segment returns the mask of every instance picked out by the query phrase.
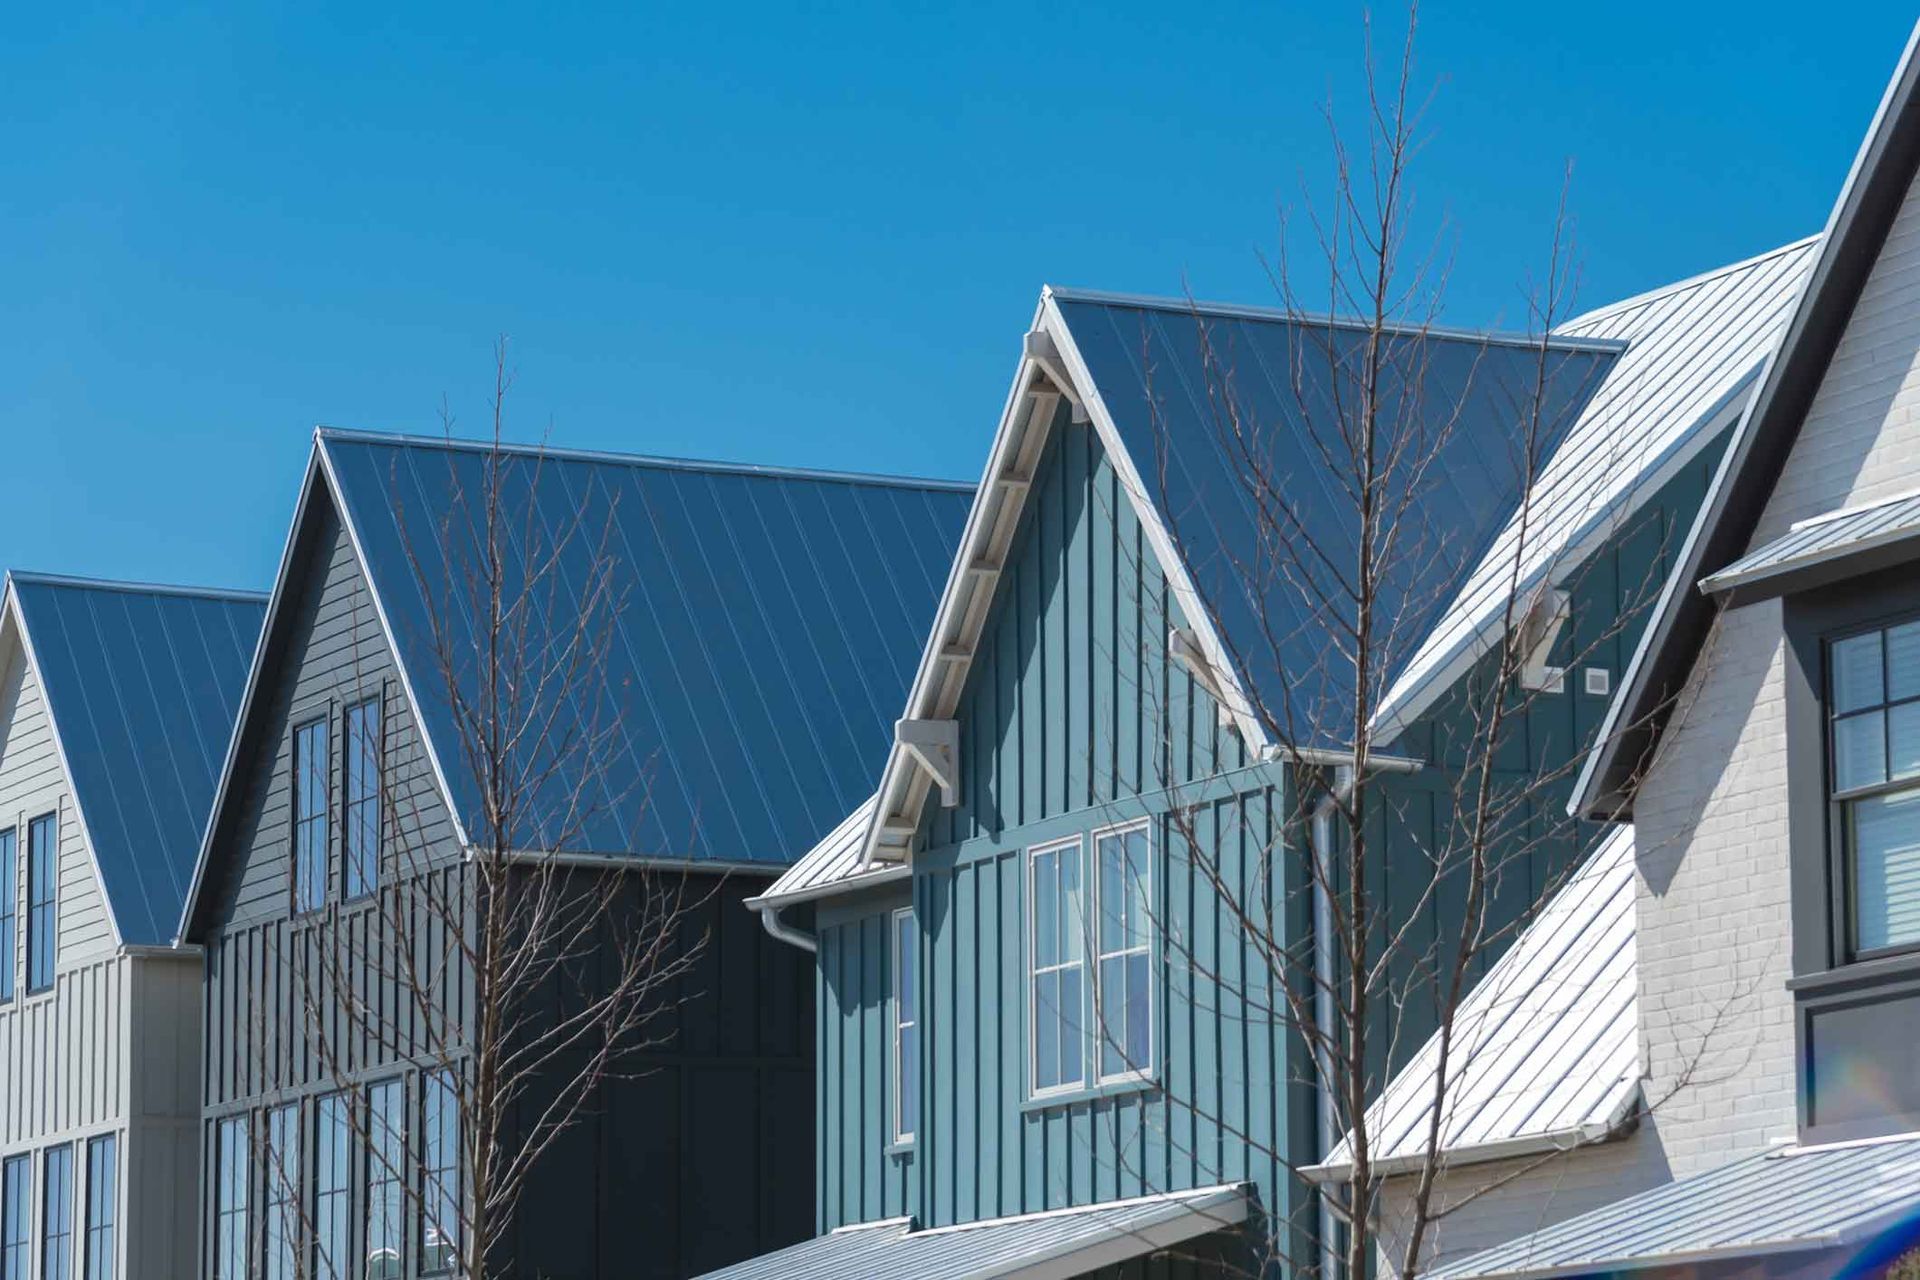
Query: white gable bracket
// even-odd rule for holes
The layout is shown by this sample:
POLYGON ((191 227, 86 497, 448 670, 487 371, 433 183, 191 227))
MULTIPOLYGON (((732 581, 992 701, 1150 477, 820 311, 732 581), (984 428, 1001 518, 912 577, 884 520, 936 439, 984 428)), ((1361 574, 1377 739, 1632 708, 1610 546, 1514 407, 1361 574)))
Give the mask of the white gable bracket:
POLYGON ((1527 690, 1558 693, 1563 689, 1564 669, 1547 665, 1553 647, 1570 618, 1570 594, 1564 590, 1551 588, 1542 591, 1534 598, 1521 622, 1519 640, 1524 658, 1518 677, 1521 686, 1527 690))
POLYGON ((1205 652, 1197 635, 1188 628, 1176 627, 1169 630, 1167 644, 1169 653, 1207 693, 1215 701, 1217 719, 1223 728, 1233 728, 1237 725, 1229 706, 1229 699, 1225 684, 1205 652))
POLYGON ((1044 329, 1033 329, 1024 336, 1023 347, 1025 356, 1039 366, 1053 384, 1070 401, 1072 421, 1084 425, 1090 421, 1090 415, 1083 401, 1074 389, 1074 384, 1065 371, 1065 363, 1054 337, 1044 329))
POLYGON ((940 788, 942 807, 952 808, 958 805, 957 784, 959 726, 957 720, 925 720, 903 719, 896 722, 895 741, 940 788))

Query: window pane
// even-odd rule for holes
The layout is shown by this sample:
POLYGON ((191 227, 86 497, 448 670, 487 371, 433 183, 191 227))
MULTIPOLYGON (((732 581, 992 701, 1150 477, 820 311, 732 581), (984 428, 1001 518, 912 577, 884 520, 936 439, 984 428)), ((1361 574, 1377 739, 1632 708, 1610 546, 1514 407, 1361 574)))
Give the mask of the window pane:
POLYGON ((25 1155, 8 1158, 0 1168, 0 1223, 0 1275, 7 1280, 23 1279, 29 1275, 31 1228, 31 1162, 25 1155))
POLYGON ((1063 1083, 1060 1066, 1059 970, 1038 974, 1034 980, 1034 1035, 1035 1087, 1042 1090, 1055 1087, 1063 1083))
POLYGON ((346 755, 344 846, 347 897, 356 897, 370 892, 378 883, 380 811, 378 754, 380 737, 380 703, 371 698, 349 708, 346 713, 345 751, 346 755))
POLYGON ((1836 642, 1832 647, 1832 711, 1842 713, 1885 702, 1882 675, 1881 633, 1875 632, 1836 642))
POLYGON ((117 1139, 113 1134, 93 1139, 88 1143, 87 1202, 84 1246, 85 1280, 113 1280, 116 1266, 117 1192, 117 1139))
POLYGON ((1124 1051, 1127 1041, 1126 956, 1117 955, 1101 960, 1099 968, 1101 1019, 1098 1029, 1100 1073, 1103 1077, 1128 1071, 1131 1067, 1124 1051))
POLYGON ((54 983, 57 940, 56 902, 57 878, 57 823, 53 814, 34 819, 29 825, 27 861, 27 987, 30 993, 50 989, 54 983))
POLYGON ((1078 1083, 1084 1079, 1082 1020, 1081 1011, 1084 1007, 1085 994, 1082 983, 1082 968, 1077 965, 1061 970, 1058 995, 1060 1014, 1060 1056, 1059 1083, 1078 1083))
POLYGON ((900 1136, 907 1137, 917 1133, 917 1116, 918 1094, 917 1085, 919 1061, 917 1027, 909 1026, 901 1030, 901 1090, 899 1102, 900 1136))
POLYGON ((216 1197, 214 1259, 216 1280, 242 1280, 249 1275, 247 1256, 249 1168, 247 1117, 227 1117, 218 1123, 215 1179, 216 1197))
POLYGON ((73 1207, 72 1192, 72 1146, 63 1145, 44 1152, 44 1176, 42 1198, 42 1240, 40 1280, 72 1280, 73 1207))
POLYGON ((1122 950, 1126 945, 1127 871, 1121 839, 1116 836, 1106 836, 1097 841, 1098 870, 1100 878, 1098 948, 1102 954, 1122 950))
POLYGON ((1148 930, 1151 920, 1149 898, 1151 875, 1149 864, 1150 832, 1144 827, 1126 833, 1128 908, 1128 944, 1131 948, 1148 946, 1148 930))
POLYGON ((1835 785, 1841 791, 1886 781, 1886 752, 1884 712, 1872 711, 1836 720, 1834 726, 1835 785))
POLYGON ((1034 963, 1035 967, 1055 965, 1060 962, 1059 925, 1059 851, 1034 855, 1032 874, 1033 879, 1034 963))
POLYGON ((1147 952, 1136 952, 1126 957, 1127 975, 1126 1019, 1127 1035, 1125 1046, 1128 1061, 1138 1070, 1149 1070, 1152 1065, 1150 997, 1150 962, 1147 952))
POLYGON ((1920 942, 1920 790, 1853 801, 1849 806, 1854 848, 1856 949, 1866 951, 1920 942))
POLYGON ((1888 709, 1890 759, 1888 765, 1890 778, 1902 778, 1920 774, 1920 703, 1909 703, 1888 709))
POLYGON ((395 1079, 370 1086, 368 1096, 370 1137, 367 1175, 366 1280, 394 1280, 402 1274, 403 1248, 403 1178, 406 1165, 404 1094, 403 1083, 395 1079))
POLYGON ((422 1270, 446 1271, 456 1263, 460 1231, 459 1206, 459 1115, 457 1090, 448 1070, 431 1072, 423 1079, 423 1157, 421 1239, 422 1270))
POLYGON ((349 1271, 348 1214, 350 1123, 348 1096, 336 1094, 321 1098, 316 1109, 313 1214, 315 1238, 315 1275, 323 1280, 343 1280, 349 1271))
POLYGON ((917 985, 915 967, 917 962, 913 918, 909 913, 896 916, 896 951, 899 973, 897 995, 900 1021, 917 1022, 917 985))
POLYGON ((262 1154, 264 1195, 263 1248, 263 1270, 266 1280, 294 1280, 299 1271, 295 1253, 299 1222, 298 1205, 301 1165, 297 1109, 290 1103, 267 1112, 265 1146, 262 1154))
POLYGON ((1920 696, 1920 620, 1891 628, 1886 633, 1886 657, 1889 688, 1886 696, 1890 702, 1920 696))
POLYGON ((14 994, 17 935, 17 912, 18 876, 16 834, 12 828, 0 833, 0 1001, 10 1000, 14 994))
POLYGON ((1082 899, 1081 858, 1080 846, 1076 845, 1062 850, 1060 854, 1060 895, 1061 920, 1060 935, 1063 962, 1078 961, 1084 954, 1084 936, 1083 923, 1085 915, 1082 899))

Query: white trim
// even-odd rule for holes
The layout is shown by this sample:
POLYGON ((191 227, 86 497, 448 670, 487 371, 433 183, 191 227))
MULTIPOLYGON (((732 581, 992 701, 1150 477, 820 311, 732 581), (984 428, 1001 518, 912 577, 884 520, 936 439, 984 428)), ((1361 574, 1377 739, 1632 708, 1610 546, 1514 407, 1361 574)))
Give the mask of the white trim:
MULTIPOLYGON (((1038 1086, 1037 1033, 1039 1014, 1037 999, 1037 930, 1035 864, 1039 857, 1072 850, 1079 854, 1080 896, 1083 904, 1086 899, 1086 836, 1081 833, 1029 846, 1024 853, 1025 870, 1022 909, 1025 926, 1023 930, 1025 1001, 1027 1009, 1027 1099, 1036 1100, 1076 1095, 1087 1089, 1089 1078, 1084 1017, 1068 1029, 1082 1041, 1079 1077, 1044 1087, 1038 1086)), ((1076 967, 1080 970, 1082 1013, 1089 1000, 1085 916, 1075 921, 1079 936, 1078 956, 1070 960, 1061 960, 1047 967, 1049 973, 1061 973, 1076 967)), ((1060 953, 1067 955, 1067 941, 1064 936, 1059 939, 1060 953)))
POLYGON ((1155 908, 1155 842, 1153 838, 1153 818, 1143 817, 1091 830, 1088 841, 1091 852, 1089 896, 1093 906, 1089 931, 1090 979, 1093 1007, 1093 1074, 1097 1087, 1152 1081, 1158 1064, 1157 1021, 1161 1003, 1155 996, 1159 966, 1156 930, 1152 926, 1155 908), (1103 952, 1100 935, 1107 912, 1103 899, 1104 867, 1101 861, 1101 840, 1126 835, 1143 831, 1147 839, 1145 899, 1148 922, 1144 947, 1128 946, 1112 952, 1103 952), (1101 1070, 1101 1060, 1109 1039, 1101 994, 1103 983, 1101 967, 1106 959, 1133 955, 1144 950, 1147 960, 1147 1061, 1110 1074, 1101 1070))
POLYGON ((772 906, 777 907, 852 893, 866 887, 889 884, 909 879, 913 869, 905 863, 879 864, 879 865, 846 877, 813 885, 805 889, 784 893, 769 892, 753 898, 745 899, 745 904, 756 909, 772 906))
MULTIPOLYGON (((906 1083, 902 1060, 902 1029, 910 1024, 918 1034, 920 1027, 918 981, 911 992, 914 1002, 914 1018, 909 1021, 901 1017, 903 993, 907 990, 901 979, 906 968, 902 961, 904 950, 901 925, 906 924, 910 933, 915 922, 911 905, 889 912, 889 979, 891 1016, 890 1055, 890 1074, 892 1097, 889 1131, 892 1144, 898 1146, 912 1145, 917 1137, 917 1123, 913 1129, 904 1128, 902 1114, 906 1083)), ((918 1073, 912 1085, 918 1094, 918 1073)), ((916 962, 914 967, 916 980, 920 966, 916 962)))

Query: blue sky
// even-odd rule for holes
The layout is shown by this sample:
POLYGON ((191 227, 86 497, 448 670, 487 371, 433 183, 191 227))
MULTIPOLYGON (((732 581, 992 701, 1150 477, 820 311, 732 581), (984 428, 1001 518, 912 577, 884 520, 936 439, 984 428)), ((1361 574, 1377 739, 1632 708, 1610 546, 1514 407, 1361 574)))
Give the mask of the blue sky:
MULTIPOLYGON (((1173 5, 1114 0, 1107 4, 751 6, 250 5, 232 8, 36 6, 11 14, 0 65, 0 413, 8 498, 0 504, 0 562, 59 572, 265 587, 276 562, 313 424, 437 431, 443 397, 466 432, 481 431, 494 336, 511 335, 518 378, 512 430, 566 445, 967 478, 976 475, 1042 283, 1268 302, 1280 207, 1327 194, 1326 98, 1349 109, 1360 82, 1362 6, 1344 2, 1173 5)), ((1453 259, 1446 318, 1460 324, 1523 322, 1525 282, 1542 264, 1563 168, 1571 160, 1582 304, 1595 305, 1816 231, 1825 216, 1912 21, 1909 4, 1850 1, 1847 21, 1807 22, 1799 5, 1665 3, 1432 5, 1419 43, 1424 82, 1440 82, 1415 183, 1428 232, 1444 221, 1453 259)))

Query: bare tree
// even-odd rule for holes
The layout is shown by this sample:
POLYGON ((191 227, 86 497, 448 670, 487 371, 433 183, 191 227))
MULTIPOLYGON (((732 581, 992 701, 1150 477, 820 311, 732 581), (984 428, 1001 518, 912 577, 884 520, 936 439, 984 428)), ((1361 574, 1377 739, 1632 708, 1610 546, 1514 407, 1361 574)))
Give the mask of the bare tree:
MULTIPOLYGON (((593 847, 611 819, 630 832, 644 826, 646 781, 617 766, 623 693, 608 662, 625 579, 612 543, 614 495, 575 495, 566 503, 535 501, 536 491, 563 492, 546 451, 505 447, 510 377, 504 341, 497 350, 489 443, 450 451, 444 490, 426 522, 397 509, 407 563, 425 603, 423 632, 410 638, 432 663, 415 677, 453 739, 435 742, 466 840, 455 840, 412 719, 420 710, 377 697, 349 708, 339 729, 344 797, 334 855, 353 901, 327 904, 278 961, 291 978, 297 1027, 260 1008, 252 1038, 263 1079, 333 1086, 308 1119, 312 1150, 294 1160, 299 1140, 269 1121, 255 1137, 256 1163, 267 1170, 262 1268, 269 1278, 400 1275, 411 1248, 420 1268, 480 1280, 521 1272, 513 1255, 517 1210, 561 1136, 596 1109, 607 1087, 644 1070, 643 1056, 662 1045, 708 938, 695 917, 714 891, 662 859, 643 866, 593 847), (405 1093, 381 1093, 396 1067, 411 1068, 405 1093), (330 1203, 335 1181, 363 1193, 330 1203), (364 1159, 363 1187, 348 1170, 364 1159)), ((385 650, 356 642, 352 670, 378 688, 385 650)))

